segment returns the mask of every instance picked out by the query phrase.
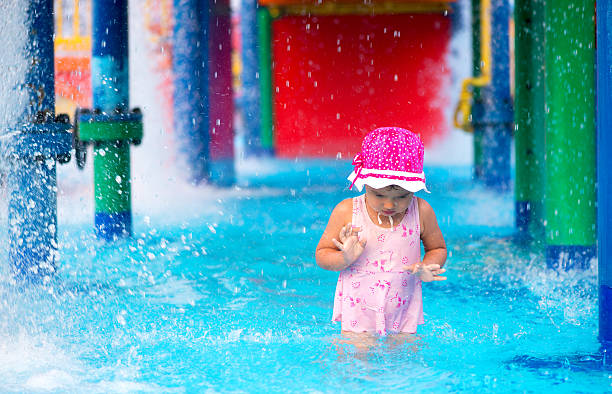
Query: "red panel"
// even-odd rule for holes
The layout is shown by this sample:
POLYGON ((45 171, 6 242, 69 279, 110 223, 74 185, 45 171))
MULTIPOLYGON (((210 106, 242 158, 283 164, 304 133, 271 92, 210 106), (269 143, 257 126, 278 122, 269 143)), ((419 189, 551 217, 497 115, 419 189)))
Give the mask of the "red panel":
POLYGON ((80 57, 74 56, 55 57, 55 92, 56 96, 62 97, 75 103, 76 106, 83 108, 91 108, 92 98, 90 66, 90 56, 80 57))
POLYGON ((435 138, 445 133, 449 127, 445 115, 448 97, 449 70, 446 57, 450 38, 450 19, 440 14, 404 14, 367 16, 349 15, 338 16, 286 17, 273 21, 273 50, 275 95, 274 99, 276 152, 280 157, 323 156, 335 157, 339 152, 345 157, 352 156, 359 150, 362 137, 373 128, 385 126, 401 126, 421 134, 426 146, 435 138))

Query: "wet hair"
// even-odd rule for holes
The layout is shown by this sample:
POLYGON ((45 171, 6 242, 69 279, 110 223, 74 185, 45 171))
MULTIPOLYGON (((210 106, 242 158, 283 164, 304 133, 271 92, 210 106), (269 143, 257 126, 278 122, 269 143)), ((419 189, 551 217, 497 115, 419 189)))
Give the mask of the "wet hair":
MULTIPOLYGON (((398 185, 396 185, 392 184, 394 185, 389 185, 382 188, 380 189, 390 188, 388 189, 395 190, 401 190, 405 191, 409 193, 414 193, 405 189, 398 185)), ((373 189, 376 189, 372 187, 366 184, 366 186, 368 186, 373 189)))

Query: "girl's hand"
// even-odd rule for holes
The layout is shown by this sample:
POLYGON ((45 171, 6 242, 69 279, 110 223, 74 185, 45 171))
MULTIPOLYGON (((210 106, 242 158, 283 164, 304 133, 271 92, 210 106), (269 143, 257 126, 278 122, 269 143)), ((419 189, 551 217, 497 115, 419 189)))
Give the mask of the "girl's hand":
POLYGON ((354 227, 349 223, 341 228, 339 235, 340 242, 334 238, 332 241, 334 244, 342 253, 345 265, 345 268, 351 265, 364 251, 366 243, 365 239, 361 241, 358 238, 357 234, 361 229, 358 227, 354 227))
POLYGON ((422 282, 441 281, 448 279, 444 276, 439 276, 446 271, 443 267, 442 269, 439 264, 429 264, 415 263, 407 268, 412 274, 417 275, 422 282))

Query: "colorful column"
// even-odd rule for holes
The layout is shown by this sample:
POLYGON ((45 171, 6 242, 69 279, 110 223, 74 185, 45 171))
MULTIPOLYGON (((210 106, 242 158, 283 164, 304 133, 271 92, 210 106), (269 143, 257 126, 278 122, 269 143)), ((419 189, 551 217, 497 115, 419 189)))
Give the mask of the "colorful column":
POLYGON ((6 181, 9 194, 8 209, 9 243, 9 261, 13 272, 17 277, 43 283, 55 270, 57 254, 57 192, 56 169, 57 161, 65 162, 69 160, 72 141, 68 116, 54 117, 55 98, 54 93, 54 85, 53 0, 31 0, 27 5, 28 40, 26 44, 24 62, 29 66, 22 88, 29 97, 29 102, 26 102, 20 119, 15 119, 8 131, 0 137, 0 142, 3 159, 8 168, 6 181))
POLYGON ((178 139, 179 147, 183 154, 184 166, 188 174, 188 178, 192 183, 197 184, 204 182, 208 179, 209 165, 209 105, 209 75, 208 64, 209 34, 209 0, 174 0, 174 21, 175 19, 173 50, 174 92, 174 124, 178 139))
POLYGON ((261 155, 264 151, 262 150, 261 131, 260 90, 259 78, 260 78, 258 44, 258 26, 257 22, 258 16, 257 10, 258 6, 258 0, 246 0, 241 2, 240 17, 241 49, 241 56, 242 70, 240 78, 242 92, 239 104, 242 113, 244 117, 245 133, 245 156, 261 155))
POLYGON ((509 64, 509 7, 508 0, 491 0, 491 34, 493 38, 491 51, 492 57, 492 80, 490 85, 480 89, 480 98, 476 100, 473 109, 473 123, 475 134, 475 140, 479 141, 480 147, 474 151, 479 152, 478 167, 476 173, 486 186, 498 189, 508 189, 510 182, 510 160, 512 137, 513 116, 512 101, 510 93, 509 64))
POLYGON ((516 225, 521 233, 540 239, 544 236, 543 216, 545 189, 544 131, 545 127, 544 117, 545 105, 544 64, 545 56, 544 33, 544 0, 516 0, 514 8, 515 32, 515 134, 515 166, 516 170, 515 181, 516 225))
POLYGON ((102 0, 93 0, 92 5, 92 71, 93 113, 85 111, 78 115, 78 136, 81 141, 92 142, 94 146, 93 158, 95 211, 95 233, 102 239, 111 240, 132 235, 130 155, 129 143, 140 143, 142 136, 142 119, 140 111, 129 111, 129 67, 128 44, 128 0, 114 0, 112 5, 102 0))
MULTIPOLYGON (((472 46, 472 75, 476 76, 481 74, 481 55, 480 46, 481 48, 480 37, 481 32, 480 19, 480 0, 471 0, 471 6, 472 46)), ((482 141, 483 129, 479 127, 474 127, 473 132, 474 162, 474 179, 482 179, 483 171, 482 141)), ((479 87, 473 87, 472 120, 472 124, 482 124, 483 104, 479 87)))
POLYGON ((548 266, 558 268, 586 267, 596 251, 596 178, 595 87, 595 6, 594 1, 561 0, 546 2, 545 10, 546 70, 546 178, 545 207, 547 258, 548 266))
POLYGON ((234 111, 231 60, 231 13, 229 0, 221 0, 213 4, 210 22, 210 49, 209 53, 210 109, 209 125, 210 135, 210 158, 209 162, 210 182, 220 186, 229 186, 235 183, 234 158, 234 142, 233 119, 234 111))
POLYGON ((261 120, 260 141, 262 150, 270 155, 273 151, 273 92, 272 69, 272 59, 271 50, 272 46, 271 29, 271 16, 268 7, 262 7, 257 10, 258 44, 259 79, 260 99, 260 114, 261 120))
POLYGON ((612 4, 608 1, 597 1, 597 107, 597 167, 598 188, 597 192, 598 248, 599 304, 599 337, 605 349, 610 349, 612 342, 612 197, 612 175, 610 171, 612 167, 612 115, 610 110, 612 106, 612 4))

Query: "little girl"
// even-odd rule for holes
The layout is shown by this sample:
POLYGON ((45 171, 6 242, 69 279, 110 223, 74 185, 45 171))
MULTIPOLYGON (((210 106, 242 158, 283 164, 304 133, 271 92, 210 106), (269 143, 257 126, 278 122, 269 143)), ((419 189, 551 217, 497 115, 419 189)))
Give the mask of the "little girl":
POLYGON ((340 202, 333 211, 315 252, 317 264, 324 269, 340 272, 335 295, 332 321, 340 321, 343 334, 362 333, 385 335, 389 333, 416 333, 417 326, 423 322, 421 282, 445 280, 443 267, 447 256, 446 245, 431 206, 424 200, 413 195, 416 191, 426 190, 423 168, 424 145, 417 135, 405 129, 393 127, 375 129, 364 138, 361 153, 357 154, 353 162, 354 170, 347 179, 352 182, 349 189, 355 186, 361 191, 365 185, 365 194, 340 202), (420 240, 426 253, 421 261, 420 240))

